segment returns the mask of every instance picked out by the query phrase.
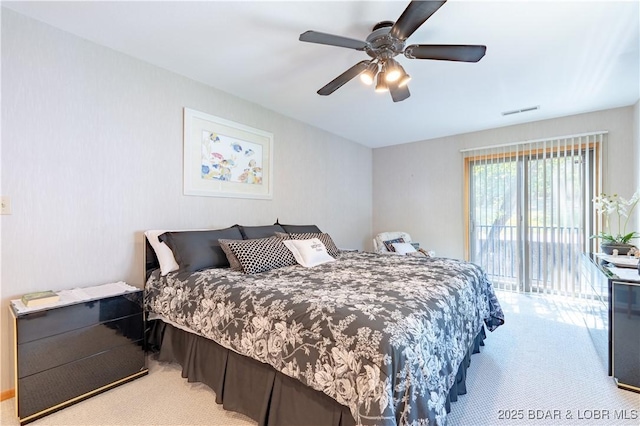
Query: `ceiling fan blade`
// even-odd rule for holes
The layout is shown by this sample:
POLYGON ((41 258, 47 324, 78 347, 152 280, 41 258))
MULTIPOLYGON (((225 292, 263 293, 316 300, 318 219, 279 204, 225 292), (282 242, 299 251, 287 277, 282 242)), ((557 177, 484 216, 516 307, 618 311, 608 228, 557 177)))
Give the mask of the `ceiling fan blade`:
POLYGON ((316 92, 320 95, 324 96, 329 95, 349 81, 355 77, 363 72, 367 67, 370 62, 369 60, 363 60, 353 66, 330 82, 319 90, 316 92))
POLYGON ((412 1, 407 7, 390 30, 390 35, 404 41, 410 36, 432 15, 447 1, 412 1))
POLYGON ((362 51, 369 44, 364 41, 349 38, 325 33, 310 30, 301 34, 299 38, 300 41, 348 48, 362 51))
POLYGON ((405 48, 404 54, 407 58, 414 59, 428 59, 467 62, 477 62, 484 57, 486 50, 486 46, 482 45, 411 45, 405 48))
POLYGON ((410 96, 409 88, 406 84, 400 87, 395 84, 389 84, 389 91, 394 102, 398 102, 402 101, 406 99, 410 96))

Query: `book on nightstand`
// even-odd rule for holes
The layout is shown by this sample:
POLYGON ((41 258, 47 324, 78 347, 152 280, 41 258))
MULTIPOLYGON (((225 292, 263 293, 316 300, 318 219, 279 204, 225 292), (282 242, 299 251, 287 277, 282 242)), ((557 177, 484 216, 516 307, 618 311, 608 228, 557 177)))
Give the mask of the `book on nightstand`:
POLYGON ((28 307, 32 307, 46 304, 53 303, 59 301, 60 297, 58 294, 52 291, 43 291, 39 292, 36 292, 24 294, 21 299, 24 305, 28 307))

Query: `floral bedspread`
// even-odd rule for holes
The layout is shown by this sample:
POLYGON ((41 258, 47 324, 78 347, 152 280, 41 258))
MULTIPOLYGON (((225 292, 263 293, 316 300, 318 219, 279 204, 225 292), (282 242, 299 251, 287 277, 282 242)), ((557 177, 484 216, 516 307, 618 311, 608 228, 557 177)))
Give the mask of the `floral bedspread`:
POLYGON ((204 336, 231 350, 263 362, 329 396, 349 408, 358 424, 395 425, 446 424, 445 401, 461 362, 484 323, 490 331, 503 323, 503 314, 491 284, 482 269, 474 264, 453 259, 382 255, 371 253, 343 253, 337 261, 310 268, 291 266, 253 275, 222 269, 211 269, 187 275, 172 273, 160 278, 158 270, 152 274, 146 285, 146 310, 159 314, 204 336))

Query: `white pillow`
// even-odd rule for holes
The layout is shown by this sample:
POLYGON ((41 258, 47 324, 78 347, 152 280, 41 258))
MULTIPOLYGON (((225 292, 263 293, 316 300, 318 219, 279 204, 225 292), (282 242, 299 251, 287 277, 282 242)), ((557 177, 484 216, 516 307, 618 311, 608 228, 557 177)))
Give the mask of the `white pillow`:
POLYGON ((416 250, 411 243, 393 243, 392 245, 395 249, 396 254, 405 255, 408 253, 412 253, 417 251, 416 250))
POLYGON ((330 255, 329 255, 325 246, 318 238, 310 238, 312 239, 300 240, 284 240, 283 242, 287 248, 291 251, 294 257, 299 264, 305 267, 313 267, 322 264, 335 261, 336 259, 330 255))
POLYGON ((159 241, 158 236, 170 231, 162 230, 149 230, 145 231, 145 235, 155 252, 158 259, 161 271, 161 275, 164 276, 170 272, 178 270, 179 266, 176 261, 172 251, 164 242, 159 241))

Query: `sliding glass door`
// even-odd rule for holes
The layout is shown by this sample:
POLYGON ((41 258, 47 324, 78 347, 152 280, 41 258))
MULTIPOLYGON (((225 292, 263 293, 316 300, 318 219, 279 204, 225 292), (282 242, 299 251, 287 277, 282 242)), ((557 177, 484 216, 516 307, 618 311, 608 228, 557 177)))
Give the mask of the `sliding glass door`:
POLYGON ((468 256, 470 260, 483 266, 497 288, 519 291, 574 295, 579 295, 580 289, 579 281, 581 254, 589 249, 596 224, 592 212, 591 203, 599 187, 600 167, 599 149, 603 134, 527 143, 465 152, 465 167, 467 184, 468 256))
POLYGON ((524 275, 522 246, 519 242, 522 229, 520 219, 521 215, 519 202, 521 181, 520 176, 522 167, 518 158, 505 157, 499 158, 486 158, 470 162, 469 184, 471 192, 469 227, 470 253, 470 260, 482 266, 491 278, 496 288, 515 290, 519 289, 524 275))

